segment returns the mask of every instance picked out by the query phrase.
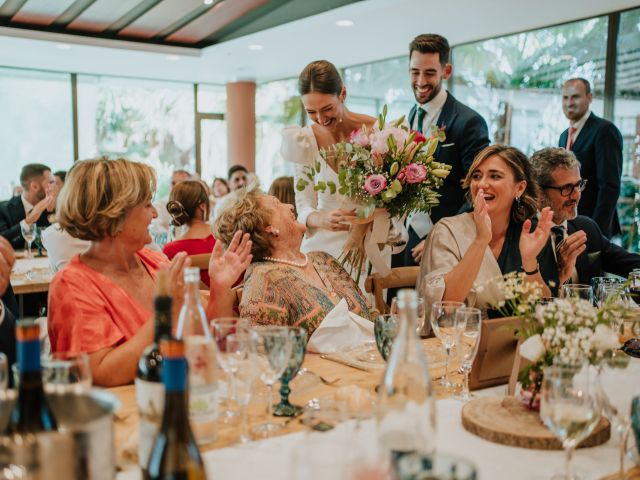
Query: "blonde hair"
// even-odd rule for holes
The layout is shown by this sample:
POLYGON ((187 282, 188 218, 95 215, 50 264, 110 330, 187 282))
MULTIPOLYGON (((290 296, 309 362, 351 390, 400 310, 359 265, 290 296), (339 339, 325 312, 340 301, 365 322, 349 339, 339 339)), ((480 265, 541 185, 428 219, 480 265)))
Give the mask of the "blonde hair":
MULTIPOLYGON (((527 156, 522 152, 514 147, 502 145, 490 145, 481 150, 475 157, 463 182, 463 188, 469 189, 475 171, 485 160, 494 155, 499 156, 507 165, 510 169, 514 177, 515 182, 525 181, 526 185, 525 190, 521 196, 519 202, 514 202, 511 211, 511 219, 520 223, 527 219, 531 218, 537 213, 538 209, 539 188, 535 178, 535 174, 532 166, 527 156)), ((472 205, 473 199, 470 198, 470 189, 467 193, 467 198, 472 205)))
POLYGON ((204 220, 206 221, 209 216, 209 195, 207 186, 202 181, 188 180, 175 185, 171 191, 168 203, 166 207, 168 212, 172 218, 172 223, 177 226, 191 223, 195 217, 196 211, 201 204, 205 204, 204 220))
POLYGON ((252 252, 254 261, 258 261, 271 255, 272 247, 269 234, 265 230, 271 223, 271 214, 260 202, 260 198, 266 195, 254 185, 249 187, 240 189, 230 194, 230 198, 214 223, 213 230, 215 238, 227 245, 231 242, 235 232, 240 231, 244 233, 249 233, 252 241, 252 252))
POLYGON ((64 186, 57 199, 57 215, 60 226, 72 236, 83 240, 96 241, 117 236, 128 212, 134 207, 152 200, 156 187, 156 175, 153 167, 121 158, 111 160, 106 157, 101 158, 77 162, 69 172, 64 186))

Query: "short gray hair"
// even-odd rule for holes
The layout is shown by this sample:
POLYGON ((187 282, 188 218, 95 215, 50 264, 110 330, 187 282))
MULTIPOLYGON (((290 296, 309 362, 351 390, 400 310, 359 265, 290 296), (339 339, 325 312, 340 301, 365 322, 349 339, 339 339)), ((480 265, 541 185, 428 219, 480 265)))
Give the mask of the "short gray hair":
POLYGON ((551 185, 553 182, 552 174, 558 168, 568 169, 580 168, 580 163, 573 152, 559 147, 546 147, 534 153, 531 158, 531 162, 536 175, 537 185, 551 185))

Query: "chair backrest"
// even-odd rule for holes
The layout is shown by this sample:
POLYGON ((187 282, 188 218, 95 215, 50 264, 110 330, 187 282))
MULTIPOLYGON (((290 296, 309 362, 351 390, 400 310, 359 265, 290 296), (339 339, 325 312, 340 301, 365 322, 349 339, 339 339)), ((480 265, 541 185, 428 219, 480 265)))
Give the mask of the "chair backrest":
POLYGON ((205 253, 203 254, 199 254, 189 255, 188 257, 191 261, 191 266, 196 267, 202 270, 208 270, 211 254, 209 253, 205 253))
POLYGON ((373 293, 375 300, 375 306, 378 311, 384 314, 389 313, 389 307, 384 300, 383 293, 383 289, 394 288, 415 287, 420 267, 415 266, 413 267, 402 267, 392 268, 389 275, 382 277, 378 274, 374 274, 368 277, 365 281, 365 291, 368 293, 373 293))
POLYGON ((469 385, 471 390, 475 390, 508 383, 512 374, 518 343, 515 333, 520 327, 520 319, 516 317, 506 317, 494 319, 483 320, 478 350, 469 378, 469 385))

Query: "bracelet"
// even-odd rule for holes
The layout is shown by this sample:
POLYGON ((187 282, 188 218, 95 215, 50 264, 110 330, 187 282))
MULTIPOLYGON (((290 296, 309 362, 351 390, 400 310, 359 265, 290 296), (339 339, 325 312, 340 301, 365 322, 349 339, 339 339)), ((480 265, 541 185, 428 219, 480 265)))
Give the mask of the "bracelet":
POLYGON ((525 270, 524 266, 523 265, 522 269, 527 276, 535 275, 539 273, 539 265, 537 262, 536 267, 534 270, 530 271, 525 270))

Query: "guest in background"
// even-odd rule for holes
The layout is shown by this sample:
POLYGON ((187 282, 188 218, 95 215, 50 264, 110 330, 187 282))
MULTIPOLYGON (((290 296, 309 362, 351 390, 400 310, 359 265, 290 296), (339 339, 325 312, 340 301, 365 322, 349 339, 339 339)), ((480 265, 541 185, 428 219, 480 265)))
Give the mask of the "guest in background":
POLYGON ((65 171, 60 170, 53 173, 55 183, 56 185, 57 191, 60 191, 64 185, 65 180, 67 172, 65 171))
POLYGON ((232 165, 228 171, 228 184, 233 192, 234 191, 244 187, 247 185, 247 178, 249 173, 247 169, 242 165, 232 165))
POLYGON ((574 78, 566 81, 562 90, 562 103, 563 111, 571 126, 560 135, 559 146, 572 151, 580 163, 580 173, 582 178, 588 181, 578 207, 578 214, 592 218, 596 222, 605 236, 610 237, 621 233, 616 206, 620 192, 622 168, 622 155, 623 141, 620 132, 613 123, 597 116, 590 110, 592 95, 590 83, 585 78, 574 78))
POLYGON ((588 182, 580 176, 580 164, 573 152, 560 148, 545 148, 533 154, 531 159, 541 190, 540 204, 549 207, 553 212, 553 226, 551 230, 551 238, 558 265, 560 283, 569 281, 573 283, 590 284, 592 278, 610 273, 625 277, 634 269, 640 268, 640 255, 632 253, 613 243, 604 235, 596 222, 588 217, 578 214, 582 193, 588 182))
POLYGON ((294 209, 294 214, 297 218, 297 213, 295 203, 294 179, 290 176, 283 176, 275 179, 272 183, 269 189, 268 194, 278 198, 282 203, 292 205, 294 209))
MULTIPOLYGON (((131 382, 135 376, 137 361, 143 350, 153 339, 153 303, 155 274, 159 268, 169 268, 174 309, 179 310, 183 296, 182 285, 183 269, 189 262, 185 253, 178 253, 170 264, 163 254, 144 248, 151 240, 148 230, 149 222, 158 215, 151 201, 157 184, 154 170, 145 164, 119 159, 102 159, 79 161, 70 172, 60 198, 58 217, 61 227, 75 237, 92 242, 88 250, 76 256, 54 278, 50 286, 48 330, 53 351, 89 352, 94 384, 102 386, 115 386, 131 382)), ((238 233, 224 254, 221 247, 214 250, 210 266, 211 285, 208 312, 213 316, 231 316, 234 296, 229 287, 251 260, 248 235, 241 241, 238 233)))
MULTIPOLYGON (((168 232, 171 219, 166 208, 168 200, 167 197, 158 199, 153 203, 159 215, 154 219, 152 228, 168 232)), ((190 180, 192 176, 191 173, 183 169, 178 169, 173 171, 170 182, 170 192, 175 186, 184 181, 190 180)))
MULTIPOLYGON (((201 254, 205 253, 210 254, 213 250, 215 242, 210 226, 207 222, 209 218, 209 204, 208 193, 201 181, 184 181, 172 189, 167 207, 168 212, 171 216, 173 225, 178 226, 186 226, 186 231, 182 236, 173 241, 166 244, 163 249, 164 254, 171 260, 180 252, 184 252, 188 255, 201 254)), ((209 288, 209 277, 208 272, 205 268, 201 273, 201 280, 209 288)))
POLYGON ((435 223, 442 218, 457 215, 465 204, 464 192, 461 185, 477 153, 490 144, 486 121, 478 113, 454 98, 443 86, 443 81, 449 79, 452 73, 452 66, 450 62, 450 47, 446 38, 436 34, 422 34, 413 39, 409 47, 409 78, 416 102, 408 114, 408 121, 412 129, 422 132, 425 136, 429 137, 432 127, 444 128, 446 138, 435 151, 437 161, 451 165, 452 169, 439 190, 440 203, 432 209, 430 214, 418 213, 411 215, 407 218, 408 242, 404 251, 393 258, 393 266, 411 266, 419 264, 424 250, 425 238, 435 223))
POLYGON ((14 197, 7 201, 0 203, 0 235, 8 239, 14 249, 25 248, 25 243, 21 231, 21 225, 25 227, 35 224, 39 227, 45 227, 51 225, 47 216, 54 210, 56 195, 55 184, 49 167, 41 164, 27 164, 21 169, 20 182, 24 190, 20 197, 14 197))
POLYGON ((211 187, 211 192, 213 193, 209 195, 210 205, 210 211, 212 214, 219 199, 223 198, 230 193, 230 189, 227 181, 224 178, 218 177, 213 180, 211 187))
POLYGON ((515 271, 525 271, 527 281, 540 283, 545 296, 550 296, 549 282, 558 283, 558 274, 549 238, 553 212, 548 207, 542 210, 539 221, 535 219, 538 207, 538 187, 529 161, 523 153, 513 147, 494 145, 483 149, 475 158, 464 181, 463 187, 469 189, 469 198, 473 200, 473 211, 441 219, 427 238, 425 253, 421 263, 417 289, 424 294, 428 305, 440 300, 465 302, 469 305, 484 309, 504 298, 496 284, 496 279, 502 275, 515 271))
POLYGON ((221 214, 214 225, 214 233, 219 242, 229 243, 235 231, 249 232, 252 242, 253 262, 246 271, 242 298, 239 308, 240 316, 249 319, 256 324, 273 324, 305 327, 310 335, 337 303, 344 298, 350 310, 365 318, 370 316, 364 296, 348 273, 329 255, 323 252, 301 253, 300 247, 306 227, 297 221, 291 205, 280 202, 277 198, 263 193, 255 189, 247 189, 235 193, 235 202, 221 214))

